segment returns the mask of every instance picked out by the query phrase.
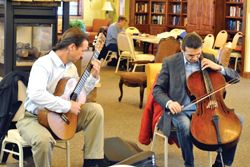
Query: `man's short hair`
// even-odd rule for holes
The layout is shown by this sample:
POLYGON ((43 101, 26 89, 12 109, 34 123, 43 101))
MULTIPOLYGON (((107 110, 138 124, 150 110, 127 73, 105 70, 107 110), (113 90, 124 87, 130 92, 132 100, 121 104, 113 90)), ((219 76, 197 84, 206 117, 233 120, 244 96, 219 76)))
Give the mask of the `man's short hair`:
POLYGON ((196 49, 200 48, 202 46, 203 40, 197 33, 193 32, 194 33, 188 33, 184 38, 182 42, 182 49, 184 52, 186 47, 196 49))
POLYGON ((126 21, 127 23, 127 18, 124 16, 120 15, 118 18, 118 22, 122 21, 126 21))

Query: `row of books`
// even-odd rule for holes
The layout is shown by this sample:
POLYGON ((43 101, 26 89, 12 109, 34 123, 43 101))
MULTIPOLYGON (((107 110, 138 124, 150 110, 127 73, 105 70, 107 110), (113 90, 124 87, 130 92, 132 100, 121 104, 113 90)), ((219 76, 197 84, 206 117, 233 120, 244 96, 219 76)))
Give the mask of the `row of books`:
POLYGON ((242 21, 236 20, 229 20, 227 23, 228 29, 230 30, 241 31, 242 29, 242 21))
POLYGON ((161 3, 153 3, 152 6, 152 12, 155 13, 165 13, 165 5, 161 3))
POLYGON ((136 6, 135 11, 138 12, 145 12, 145 14, 148 10, 148 4, 144 2, 137 2, 135 8, 136 6))
POLYGON ((244 2, 244 0, 229 0, 229 2, 244 2))
POLYGON ((243 15, 243 11, 241 7, 239 6, 230 6, 229 9, 229 16, 236 17, 242 17, 243 15))
POLYGON ((152 15, 152 24, 157 24, 161 25, 164 24, 164 18, 166 17, 162 16, 158 16, 154 15, 153 17, 152 15))
POLYGON ((136 24, 147 24, 147 19, 146 15, 142 15, 140 16, 135 16, 135 20, 136 24))
POLYGON ((181 13, 181 5, 172 5, 172 13, 179 14, 181 13))
POLYGON ((172 25, 177 26, 175 25, 180 25, 180 17, 178 16, 173 16, 172 19, 172 25))

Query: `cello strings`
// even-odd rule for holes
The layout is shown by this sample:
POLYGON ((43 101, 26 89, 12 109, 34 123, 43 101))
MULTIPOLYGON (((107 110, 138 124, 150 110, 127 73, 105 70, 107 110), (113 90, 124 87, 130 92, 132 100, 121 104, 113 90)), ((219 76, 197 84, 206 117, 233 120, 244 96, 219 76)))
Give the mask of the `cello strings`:
POLYGON ((233 84, 238 82, 238 79, 233 79, 231 80, 227 83, 225 84, 227 85, 223 86, 220 88, 210 93, 205 95, 199 99, 195 100, 189 104, 183 107, 182 110, 184 110, 192 106, 193 105, 194 105, 207 98, 223 89, 227 87, 232 85, 233 84))

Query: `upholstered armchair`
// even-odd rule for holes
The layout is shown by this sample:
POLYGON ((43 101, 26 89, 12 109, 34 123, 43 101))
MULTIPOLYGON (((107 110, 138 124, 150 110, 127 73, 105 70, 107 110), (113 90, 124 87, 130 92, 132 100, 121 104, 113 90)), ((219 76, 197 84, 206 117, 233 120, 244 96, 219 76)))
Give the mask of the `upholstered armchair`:
POLYGON ((106 27, 106 28, 108 27, 110 23, 109 20, 105 19, 93 19, 93 21, 92 26, 88 26, 87 25, 86 30, 89 36, 89 42, 91 46, 94 40, 96 35, 101 27, 106 27))

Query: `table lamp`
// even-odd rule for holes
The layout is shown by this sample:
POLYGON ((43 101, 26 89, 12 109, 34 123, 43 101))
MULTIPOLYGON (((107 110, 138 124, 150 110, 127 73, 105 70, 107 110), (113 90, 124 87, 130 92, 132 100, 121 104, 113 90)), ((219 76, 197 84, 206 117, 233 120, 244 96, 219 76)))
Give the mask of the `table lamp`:
POLYGON ((110 1, 106 1, 103 6, 102 10, 105 11, 106 11, 106 18, 110 19, 112 18, 109 18, 109 12, 113 11, 113 9, 112 5, 110 1))

